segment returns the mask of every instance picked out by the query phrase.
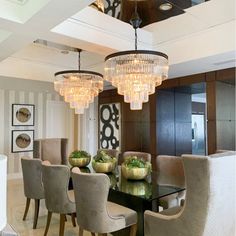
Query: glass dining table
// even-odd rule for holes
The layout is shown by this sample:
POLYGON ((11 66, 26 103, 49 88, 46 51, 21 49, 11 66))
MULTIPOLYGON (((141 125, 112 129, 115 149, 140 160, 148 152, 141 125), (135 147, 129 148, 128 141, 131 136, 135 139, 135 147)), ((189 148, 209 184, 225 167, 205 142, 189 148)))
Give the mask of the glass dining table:
MULTIPOLYGON (((138 215, 137 232, 137 236, 144 236, 144 210, 151 210, 157 212, 159 211, 159 199, 166 196, 180 192, 185 190, 185 188, 176 186, 164 185, 158 184, 158 172, 153 171, 143 180, 126 180, 122 175, 120 166, 119 165, 113 173, 108 173, 107 176, 109 177, 111 184, 108 197, 109 201, 125 206, 132 209, 136 211, 138 215)), ((129 229, 124 230, 112 233, 112 235, 117 236, 122 236, 129 235, 129 229)), ((91 166, 86 168, 80 168, 81 172, 95 173, 91 166)), ((72 182, 70 179, 69 189, 73 189, 72 182)))

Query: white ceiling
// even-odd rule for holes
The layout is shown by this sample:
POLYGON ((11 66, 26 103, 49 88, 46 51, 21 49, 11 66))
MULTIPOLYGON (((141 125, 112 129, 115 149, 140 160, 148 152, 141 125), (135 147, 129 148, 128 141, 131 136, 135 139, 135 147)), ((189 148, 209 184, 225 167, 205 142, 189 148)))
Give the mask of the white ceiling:
MULTIPOLYGON (((92 0, 72 0, 68 1, 60 0, 44 0, 40 1, 30 0, 26 1, 22 4, 16 3, 22 0, 0 0, 0 75, 5 76, 48 81, 53 81, 55 72, 60 70, 77 68, 77 53, 62 54, 60 50, 32 43, 37 39, 42 39, 86 50, 82 55, 82 68, 92 70, 103 73, 103 66, 104 57, 111 52, 130 49, 134 48, 134 33, 130 25, 88 7, 92 0)), ((168 54, 170 61, 170 78, 235 66, 236 41, 235 36, 235 0, 211 0, 205 3, 187 9, 186 13, 160 22, 155 23, 138 30, 139 40, 139 48, 160 50, 168 54)))

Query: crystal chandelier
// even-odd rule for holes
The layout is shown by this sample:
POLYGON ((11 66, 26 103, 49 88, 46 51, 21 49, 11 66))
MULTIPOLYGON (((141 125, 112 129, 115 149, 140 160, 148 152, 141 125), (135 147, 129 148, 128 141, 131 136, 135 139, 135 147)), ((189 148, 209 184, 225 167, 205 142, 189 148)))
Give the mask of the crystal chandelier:
POLYGON ((141 110, 143 102, 144 103, 149 101, 149 95, 155 93, 155 87, 161 85, 163 80, 167 79, 168 75, 168 56, 163 53, 155 51, 145 50, 137 50, 137 30, 142 22, 137 12, 137 2, 135 2, 135 12, 133 17, 130 21, 135 31, 135 50, 117 52, 109 55, 105 59, 105 72, 104 79, 112 83, 113 86, 117 87, 118 93, 119 94, 124 96, 124 100, 126 103, 130 103, 130 110, 141 110))
POLYGON ((84 70, 80 70, 80 56, 81 50, 78 50, 79 54, 78 59, 78 70, 74 70, 60 71, 55 74, 54 88, 60 95, 64 97, 65 102, 69 102, 71 108, 75 109, 75 114, 83 114, 85 109, 89 107, 89 104, 93 102, 95 97, 103 90, 103 76, 96 72, 88 71, 84 70))

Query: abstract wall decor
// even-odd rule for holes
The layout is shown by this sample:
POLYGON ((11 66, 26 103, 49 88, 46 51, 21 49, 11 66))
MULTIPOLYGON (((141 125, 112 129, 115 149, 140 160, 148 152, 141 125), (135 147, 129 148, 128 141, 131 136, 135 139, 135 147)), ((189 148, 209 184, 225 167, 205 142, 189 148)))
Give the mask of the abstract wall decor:
POLYGON ((12 130, 12 153, 23 152, 28 152, 33 151, 34 132, 34 131, 35 130, 12 130))
POLYGON ((118 19, 120 18, 120 17, 121 1, 119 0, 106 0, 105 2, 104 0, 105 9, 105 13, 109 15, 118 19))
POLYGON ((12 126, 34 126, 34 114, 35 106, 31 104, 12 104, 12 126))
POLYGON ((121 146, 121 112, 120 103, 112 103, 108 104, 101 104, 99 108, 100 115, 99 130, 100 139, 99 142, 99 147, 103 149, 115 149, 120 150, 121 146))

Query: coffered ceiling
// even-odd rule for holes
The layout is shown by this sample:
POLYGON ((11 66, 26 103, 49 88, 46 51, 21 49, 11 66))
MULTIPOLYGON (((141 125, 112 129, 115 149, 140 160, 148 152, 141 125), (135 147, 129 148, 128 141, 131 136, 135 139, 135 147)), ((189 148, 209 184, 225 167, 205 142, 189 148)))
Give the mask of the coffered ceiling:
MULTIPOLYGON (((14 77, 47 81, 53 81, 55 72, 59 70, 77 68, 77 56, 75 52, 61 53, 61 50, 49 46, 32 43, 36 40, 40 39, 86 50, 82 55, 82 67, 102 73, 104 57, 112 52, 134 48, 134 32, 129 24, 89 7, 93 0, 44 0, 40 1, 30 0, 0 0, 0 76, 14 77)), ((138 30, 138 49, 154 49, 168 54, 170 63, 170 78, 213 70, 231 67, 235 66, 235 0, 212 0, 184 9, 186 12, 145 26, 138 30)))

